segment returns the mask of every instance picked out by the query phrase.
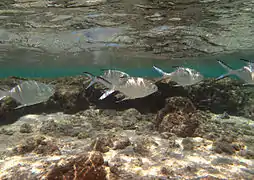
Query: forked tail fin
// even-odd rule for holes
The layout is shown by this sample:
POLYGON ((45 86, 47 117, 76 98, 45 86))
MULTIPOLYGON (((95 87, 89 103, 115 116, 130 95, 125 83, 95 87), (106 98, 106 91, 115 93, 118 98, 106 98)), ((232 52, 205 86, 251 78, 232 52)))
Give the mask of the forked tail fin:
POLYGON ((216 81, 224 78, 231 75, 236 74, 236 70, 234 70, 228 65, 220 60, 217 60, 218 63, 226 70, 227 70, 227 73, 223 74, 217 78, 216 77, 216 81))
POLYGON ((155 66, 152 67, 157 71, 157 72, 163 76, 164 76, 168 73, 165 72, 161 69, 155 66))
POLYGON ((3 99, 8 96, 8 91, 1 89, 0 90, 0 101, 3 99))
POLYGON ((97 80, 96 76, 95 76, 92 74, 88 72, 83 72, 83 74, 87 75, 90 79, 91 80, 89 84, 86 88, 87 89, 93 85, 98 81, 95 80, 97 80))

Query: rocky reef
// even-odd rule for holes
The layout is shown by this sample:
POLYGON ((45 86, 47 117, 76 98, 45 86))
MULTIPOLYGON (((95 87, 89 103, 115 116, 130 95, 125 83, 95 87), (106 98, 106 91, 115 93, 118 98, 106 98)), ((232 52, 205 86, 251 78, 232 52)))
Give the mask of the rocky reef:
MULTIPOLYGON (((102 86, 98 85, 85 91, 86 77, 78 76, 74 77, 51 79, 36 79, 45 82, 53 82, 56 86, 56 93, 47 102, 17 110, 12 109, 18 104, 10 98, 4 100, 1 105, 0 150, 0 179, 103 179, 221 179, 252 179, 254 171, 254 126, 251 106, 253 94, 250 87, 245 87, 235 80, 227 79, 216 82, 212 79, 208 79, 201 83, 190 87, 175 87, 172 83, 157 82, 160 91, 143 99, 129 100, 116 103, 117 99, 121 98, 121 94, 115 94, 102 101, 97 100, 103 90, 102 86)), ((1 80, 1 84, 8 88, 13 86, 21 80, 13 77, 1 80)))

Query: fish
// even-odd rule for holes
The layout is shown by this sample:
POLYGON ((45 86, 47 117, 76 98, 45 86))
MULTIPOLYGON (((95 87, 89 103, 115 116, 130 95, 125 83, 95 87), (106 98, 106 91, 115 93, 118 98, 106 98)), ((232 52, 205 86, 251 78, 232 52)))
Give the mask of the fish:
POLYGON ((86 72, 83 72, 92 79, 92 82, 98 82, 104 85, 108 90, 102 94, 102 95, 99 99, 99 100, 103 100, 104 99, 110 95, 115 92, 119 92, 125 95, 125 98, 122 100, 142 98, 150 95, 158 91, 158 87, 151 81, 140 77, 120 77, 116 83, 111 82, 103 77, 99 76, 95 76, 90 73, 86 72))
POLYGON ((29 80, 27 81, 22 81, 22 82, 11 89, 10 90, 2 89, 0 91, 0 100, 5 99, 3 98, 10 97, 14 99, 14 100, 20 104, 20 105, 13 109, 18 109, 27 106, 29 106, 37 104, 44 102, 46 102, 50 97, 54 95, 55 91, 55 86, 51 84, 47 84, 39 82, 33 80, 29 80))
POLYGON ((161 69, 155 66, 152 67, 155 69, 161 76, 162 74, 162 79, 160 80, 167 79, 168 79, 177 83, 178 84, 174 86, 188 86, 199 83, 200 82, 204 79, 204 76, 199 72, 195 70, 194 69, 177 66, 176 67, 175 66, 176 70, 170 73, 165 72, 161 69))
MULTIPOLYGON (((244 84, 242 85, 253 85, 254 83, 254 71, 253 73, 254 68, 254 64, 249 61, 248 60, 248 65, 238 69, 234 69, 224 62, 220 60, 217 60, 218 63, 226 70, 227 70, 227 73, 223 74, 217 78, 216 77, 216 81, 220 80, 224 78, 232 75, 236 75, 237 77, 243 81, 244 81, 244 84)), ((239 60, 243 60, 245 61, 247 60, 241 59, 239 60)))
MULTIPOLYGON (((130 77, 129 74, 125 73, 125 72, 117 70, 112 70, 102 69, 104 72, 102 76, 100 77, 102 77, 113 84, 117 85, 119 82, 119 78, 123 78, 130 77)), ((88 85, 86 89, 87 89, 92 86, 97 82, 95 81, 91 81, 89 85, 88 85)))

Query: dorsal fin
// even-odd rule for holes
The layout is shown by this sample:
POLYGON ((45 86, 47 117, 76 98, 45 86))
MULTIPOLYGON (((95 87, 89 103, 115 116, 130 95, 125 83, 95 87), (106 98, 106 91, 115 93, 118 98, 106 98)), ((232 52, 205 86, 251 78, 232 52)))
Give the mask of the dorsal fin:
POLYGON ((104 71, 103 72, 108 70, 112 70, 108 68, 101 68, 100 71, 104 71))
POLYGON ((175 68, 179 68, 183 66, 175 65, 170 67, 175 68))
POLYGON ((250 63, 254 63, 249 60, 242 58, 239 59, 242 61, 244 61, 250 63))
POLYGON ((98 76, 97 79, 100 79, 112 85, 113 84, 104 78, 100 76, 98 76))
POLYGON ((91 78, 95 76, 91 73, 89 72, 88 72, 81 72, 91 78))
POLYGON ((233 68, 224 62, 218 59, 216 59, 218 63, 219 62, 222 66, 223 65, 228 68, 232 70, 233 68))
MULTIPOLYGON (((240 60, 245 62, 249 65, 247 66, 253 66, 254 62, 251 61, 246 59, 241 58, 240 60)), ((251 68, 252 70, 252 67, 251 68)))

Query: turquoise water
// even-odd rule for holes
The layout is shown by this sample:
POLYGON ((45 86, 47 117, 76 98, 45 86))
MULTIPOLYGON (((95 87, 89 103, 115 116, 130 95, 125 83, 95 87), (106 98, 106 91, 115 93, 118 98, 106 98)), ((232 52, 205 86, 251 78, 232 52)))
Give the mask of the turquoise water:
POLYGON ((128 52, 124 54, 108 51, 100 51, 95 54, 94 52, 88 52, 77 54, 44 54, 40 52, 34 52, 30 50, 12 50, 10 51, 5 51, 4 57, 0 55, 0 77, 2 78, 10 76, 29 77, 39 77, 52 78, 66 76, 73 76, 80 75, 85 71, 98 75, 102 73, 101 69, 118 69, 126 72, 133 76, 152 77, 157 77, 160 75, 155 71, 153 70, 152 66, 155 65, 168 72, 175 70, 172 66, 184 65, 182 66, 193 68, 201 72, 206 77, 216 77, 226 72, 216 61, 216 59, 222 60, 228 64, 234 69, 239 68, 246 64, 245 62, 238 60, 241 58, 252 59, 254 56, 254 51, 249 51, 223 55, 217 55, 206 57, 190 58, 171 60, 166 60, 168 59, 159 57, 146 55, 142 57, 132 53, 128 56, 128 52))

